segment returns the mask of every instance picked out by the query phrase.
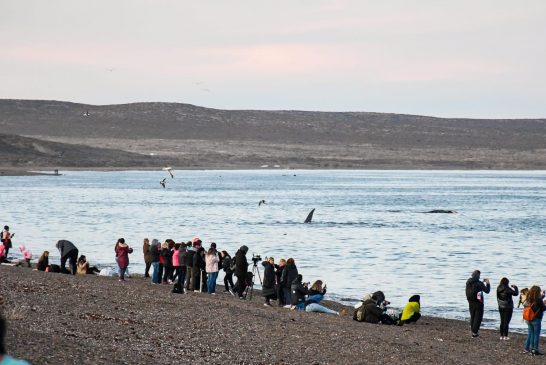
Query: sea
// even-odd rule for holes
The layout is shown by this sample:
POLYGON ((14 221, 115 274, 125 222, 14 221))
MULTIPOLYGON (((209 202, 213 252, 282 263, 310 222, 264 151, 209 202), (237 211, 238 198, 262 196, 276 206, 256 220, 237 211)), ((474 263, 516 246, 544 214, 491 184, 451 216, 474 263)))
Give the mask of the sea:
MULTIPOLYGON (((36 260, 44 250, 50 251, 50 263, 59 262, 59 254, 54 245, 59 239, 71 240, 92 264, 100 268, 115 266, 114 245, 121 236, 134 248, 129 269, 130 273, 143 273, 142 238, 172 239, 179 243, 199 236, 207 249, 212 241, 232 255, 242 245, 249 246, 248 261, 254 256, 294 259, 304 281, 323 280, 328 286, 327 299, 354 304, 366 293, 382 290, 394 308, 402 308, 411 295, 420 294, 423 314, 456 319, 469 319, 464 284, 474 270, 479 269, 492 283, 491 293, 485 295, 484 327, 495 328, 499 323, 495 291, 502 276, 521 288, 539 284, 546 289, 546 273, 543 269, 546 249, 546 171, 424 171, 300 170, 269 169, 265 170, 174 170, 174 179, 164 170, 152 171, 60 171, 60 176, 49 175, 0 177, 0 225, 9 225, 14 237, 13 258, 20 257, 18 247, 22 244, 31 250, 36 260), (311 223, 303 223, 311 209, 316 209, 311 223), (434 210, 450 210, 454 213, 428 213, 434 210), (166 177, 165 189, 159 182, 166 177)), ((526 326, 521 318, 521 309, 516 308, 511 326, 514 330, 524 330, 526 326)))

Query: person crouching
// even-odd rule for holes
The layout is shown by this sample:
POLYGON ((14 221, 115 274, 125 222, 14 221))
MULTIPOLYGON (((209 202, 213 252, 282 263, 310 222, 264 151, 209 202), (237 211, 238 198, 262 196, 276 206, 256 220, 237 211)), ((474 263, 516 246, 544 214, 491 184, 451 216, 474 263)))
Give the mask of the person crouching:
POLYGON ((409 298, 408 302, 404 308, 402 313, 401 313, 399 325, 410 323, 415 323, 419 320, 421 316, 420 311, 420 295, 414 295, 409 298))

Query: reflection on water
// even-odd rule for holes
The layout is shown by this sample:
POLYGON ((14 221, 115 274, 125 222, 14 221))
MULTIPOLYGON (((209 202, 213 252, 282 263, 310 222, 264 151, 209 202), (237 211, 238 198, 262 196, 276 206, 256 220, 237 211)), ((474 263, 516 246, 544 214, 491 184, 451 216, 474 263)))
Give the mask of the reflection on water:
MULTIPOLYGON (((179 171, 172 180, 164 171, 144 172, 63 172, 63 176, 0 177, 1 224, 8 224, 16 234, 14 244, 26 244, 37 257, 43 250, 50 250, 55 261, 55 242, 60 239, 72 240, 92 263, 100 265, 114 265, 114 243, 118 237, 124 237, 135 249, 130 267, 133 272, 142 271, 143 263, 140 247, 144 237, 182 241, 199 234, 206 246, 213 241, 233 254, 241 244, 249 245, 251 253, 278 258, 294 257, 305 281, 324 279, 334 298, 358 300, 367 291, 383 290, 394 305, 403 306, 411 294, 421 294, 423 313, 455 318, 468 318, 464 286, 471 272, 477 268, 496 285, 504 275, 521 287, 546 283, 540 271, 528 269, 541 266, 545 250, 546 172, 378 171, 317 171, 286 172, 280 171, 179 171), (433 209, 457 210, 458 214, 424 214, 433 209), (302 224, 312 207, 316 209, 312 224, 302 224), (158 181, 167 176, 167 189, 162 189, 158 181), (257 206, 263 198, 268 203, 257 206)), ((497 324, 496 300, 493 293, 486 296, 486 323, 492 326, 497 324)), ((514 315, 513 326, 524 328, 517 311, 514 315)))

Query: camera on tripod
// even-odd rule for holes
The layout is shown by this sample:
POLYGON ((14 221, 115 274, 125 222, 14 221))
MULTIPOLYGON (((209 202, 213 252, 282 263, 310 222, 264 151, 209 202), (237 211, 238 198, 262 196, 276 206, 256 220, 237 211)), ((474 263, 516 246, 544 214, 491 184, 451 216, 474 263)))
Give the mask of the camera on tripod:
POLYGON ((256 264, 257 266, 257 263, 261 261, 261 256, 259 255, 254 255, 253 253, 252 260, 255 266, 256 264))

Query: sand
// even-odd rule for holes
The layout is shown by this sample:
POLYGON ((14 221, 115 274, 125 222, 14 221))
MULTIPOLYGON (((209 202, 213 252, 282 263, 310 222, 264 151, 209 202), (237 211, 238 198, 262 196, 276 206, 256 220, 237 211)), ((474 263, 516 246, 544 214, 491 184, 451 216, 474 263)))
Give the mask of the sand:
MULTIPOLYGON (((243 301, 223 292, 220 285, 216 296, 204 293, 172 294, 170 285, 154 285, 146 278, 132 278, 120 283, 116 278, 92 276, 76 276, 39 272, 28 268, 0 265, 0 294, 9 327, 6 342, 8 353, 36 364, 146 364, 169 363, 192 364, 466 364, 515 364, 520 362, 543 363, 546 359, 522 354, 525 335, 511 334, 511 341, 500 341, 498 331, 482 330, 479 339, 471 338, 468 322, 430 317, 422 310, 424 316, 418 323, 401 327, 360 323, 352 320, 353 309, 347 306, 348 314, 344 317, 320 313, 297 312, 277 307, 264 307, 262 298, 256 290, 253 301, 243 301)), ((325 302, 326 306, 336 309, 343 307, 339 303, 325 302)))

